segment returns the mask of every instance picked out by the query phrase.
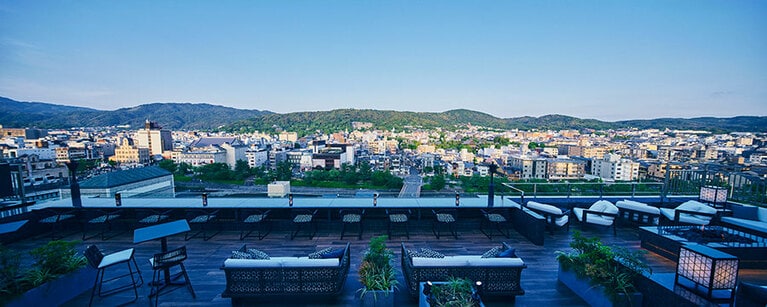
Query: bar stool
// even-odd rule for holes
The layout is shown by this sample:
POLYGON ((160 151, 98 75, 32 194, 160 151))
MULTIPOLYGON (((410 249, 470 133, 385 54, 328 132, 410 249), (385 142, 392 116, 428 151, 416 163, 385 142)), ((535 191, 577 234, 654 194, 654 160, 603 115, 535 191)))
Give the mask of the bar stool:
POLYGON ((154 254, 154 256, 149 260, 153 270, 153 279, 151 285, 150 297, 155 295, 155 307, 158 303, 158 298, 164 288, 171 285, 164 283, 167 281, 171 281, 180 277, 183 276, 185 280, 180 284, 170 284, 173 285, 186 285, 191 293, 193 298, 197 298, 183 262, 187 259, 186 246, 179 247, 180 248, 161 253, 154 254), (180 272, 173 276, 166 276, 165 280, 162 280, 162 272, 176 266, 180 267, 180 272))
POLYGON ((432 210, 434 215, 435 219, 432 223, 432 230, 438 240, 440 237, 440 228, 447 227, 449 231, 454 237, 456 239, 458 239, 458 235, 455 229, 456 217, 456 211, 449 209, 443 209, 439 210, 432 210))
POLYGON ((211 210, 200 209, 196 210, 191 210, 187 211, 187 219, 190 227, 194 225, 199 225, 199 229, 196 233, 191 235, 188 233, 185 234, 185 242, 199 235, 206 241, 210 239, 220 232, 220 231, 215 232, 209 236, 207 234, 208 228, 216 221, 219 210, 211 210))
POLYGON ((90 244, 84 252, 84 255, 89 265, 98 271, 92 290, 89 307, 92 303, 94 295, 101 297, 108 296, 132 288, 134 292, 134 298, 131 302, 137 301, 138 297, 137 288, 143 284, 143 278, 134 257, 134 249, 132 248, 105 255, 100 251, 98 247, 90 244), (127 276, 131 276, 131 283, 102 292, 102 286, 104 282, 104 273, 106 268, 123 263, 127 264, 130 273, 110 278, 106 281, 109 282, 127 276), (131 266, 132 261, 139 279, 138 285, 134 276, 134 272, 131 266))
POLYGON ((308 236, 311 240, 317 232, 317 225, 313 218, 319 210, 315 209, 314 211, 303 209, 299 209, 292 213, 293 218, 292 220, 294 224, 296 229, 291 233, 291 240, 293 240, 300 232, 304 225, 311 224, 313 228, 313 232, 308 236))
POLYGON ((260 241, 269 234, 271 230, 271 223, 267 220, 270 210, 247 210, 247 209, 239 212, 238 220, 241 222, 241 226, 240 240, 243 240, 256 230, 257 232, 256 236, 260 241))
POLYGON ((487 226, 491 225, 506 238, 510 238, 509 221, 500 209, 490 210, 480 209, 484 217, 480 224, 480 231, 488 237, 488 239, 492 239, 491 234, 494 230, 486 230, 487 226))
POLYGON ((392 228, 396 225, 404 225, 405 233, 408 239, 410 239, 409 234, 409 217, 411 214, 411 209, 386 209, 385 211, 388 217, 387 232, 390 239, 392 236, 392 228))
POLYGON ((351 224, 358 224, 359 228, 358 237, 358 241, 361 237, 363 232, 363 225, 361 221, 365 213, 365 209, 341 209, 339 212, 343 225, 341 235, 341 239, 343 239, 347 226, 351 224))

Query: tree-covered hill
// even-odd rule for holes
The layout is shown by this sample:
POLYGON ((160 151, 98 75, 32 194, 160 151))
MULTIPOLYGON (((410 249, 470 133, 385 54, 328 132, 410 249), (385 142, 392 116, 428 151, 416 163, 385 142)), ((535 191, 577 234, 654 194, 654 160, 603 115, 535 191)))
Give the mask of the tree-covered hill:
POLYGON ((352 129, 352 122, 368 122, 373 124, 373 129, 401 129, 410 127, 455 129, 469 124, 483 127, 501 129, 555 129, 590 129, 649 128, 681 130, 704 130, 718 133, 738 131, 745 132, 767 132, 767 116, 741 116, 729 118, 702 117, 689 119, 671 118, 609 122, 554 114, 537 117, 526 116, 509 118, 499 118, 485 113, 463 109, 440 112, 418 112, 360 109, 340 109, 328 111, 298 112, 279 114, 266 111, 240 109, 201 103, 155 103, 109 111, 36 102, 22 102, 0 97, 0 124, 9 127, 67 128, 73 127, 131 125, 134 129, 140 127, 148 119, 170 129, 194 129, 250 132, 255 130, 273 132, 281 129, 305 134, 317 131, 328 133, 352 129))
POLYGON ((6 98, 0 97, 0 124, 10 127, 68 128, 72 127, 129 125, 134 128, 143 127, 144 122, 148 119, 170 129, 216 129, 236 121, 261 115, 269 111, 246 110, 201 103, 158 103, 146 104, 134 107, 108 111, 35 102, 21 102, 6 98))

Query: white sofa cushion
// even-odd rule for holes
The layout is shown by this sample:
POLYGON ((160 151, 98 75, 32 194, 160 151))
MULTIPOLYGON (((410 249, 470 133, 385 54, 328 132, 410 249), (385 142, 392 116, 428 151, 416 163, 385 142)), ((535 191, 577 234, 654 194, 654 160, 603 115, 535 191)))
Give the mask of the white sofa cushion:
POLYGON ((722 217, 721 220, 723 223, 727 223, 749 229, 764 233, 767 233, 767 222, 757 221, 744 219, 740 218, 726 217, 722 217))
POLYGON ((477 267, 488 266, 512 266, 510 267, 523 266, 525 262, 520 258, 509 258, 505 257, 501 258, 495 257, 497 258, 475 258, 469 259, 468 265, 477 267))
POLYGON ((259 259, 226 259, 224 263, 224 267, 231 268, 239 268, 262 267, 281 267, 281 257, 273 257, 269 260, 259 259))
MULTIPOLYGON (((586 222, 591 224, 595 224, 599 225, 608 226, 612 225, 615 217, 609 216, 604 216, 596 214, 588 213, 586 218, 586 222)), ((583 213, 585 209, 576 207, 572 209, 578 221, 583 222, 583 213)))
POLYGON ((413 257, 412 259, 414 267, 444 267, 467 266, 520 266, 525 265, 521 258, 483 258, 477 255, 470 255, 468 256, 447 256, 444 258, 435 258, 413 257))
POLYGON ((339 265, 339 258, 314 259, 310 259, 307 257, 273 257, 269 260, 253 259, 226 259, 223 265, 228 268, 271 267, 330 267, 339 265))
POLYGON ((561 209, 555 206, 547 204, 540 203, 532 201, 527 202, 527 207, 531 209, 547 212, 553 214, 561 214, 563 213, 561 209))
MULTIPOLYGON (((547 204, 540 203, 532 201, 530 201, 526 204, 528 208, 537 210, 545 212, 552 214, 558 214, 556 215, 563 214, 561 209, 555 206, 547 204)), ((569 219, 568 215, 564 215, 554 220, 555 224, 560 227, 568 223, 569 219)))
POLYGON ((334 258, 312 259, 306 257, 290 257, 282 261, 282 266, 285 267, 333 267, 339 265, 339 258, 334 258))
MULTIPOLYGON (((705 219, 701 218, 697 215, 685 214, 680 214, 680 218, 679 222, 697 225, 708 225, 710 221, 710 218, 705 219)), ((675 210, 670 208, 660 208, 660 213, 670 220, 674 221, 675 215, 675 210)))
POLYGON ((446 256, 443 258, 437 258, 415 257, 412 258, 413 266, 416 267, 430 267, 453 266, 467 266, 470 259, 482 257, 478 255, 470 255, 468 256, 446 256))
POLYGON ((645 204, 640 202, 629 200, 623 200, 615 202, 617 207, 636 211, 644 212, 654 214, 660 214, 659 208, 645 204))

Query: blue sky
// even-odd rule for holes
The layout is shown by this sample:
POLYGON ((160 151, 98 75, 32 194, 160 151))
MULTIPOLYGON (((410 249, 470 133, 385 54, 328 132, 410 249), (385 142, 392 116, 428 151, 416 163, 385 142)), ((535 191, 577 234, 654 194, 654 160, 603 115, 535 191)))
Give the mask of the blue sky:
POLYGON ((767 115, 767 1, 304 1, 0 1, 0 95, 21 101, 41 101, 109 110, 155 102, 203 102, 240 108, 268 110, 279 113, 350 108, 438 112, 462 107, 505 117, 559 114, 608 120, 672 117, 767 115))

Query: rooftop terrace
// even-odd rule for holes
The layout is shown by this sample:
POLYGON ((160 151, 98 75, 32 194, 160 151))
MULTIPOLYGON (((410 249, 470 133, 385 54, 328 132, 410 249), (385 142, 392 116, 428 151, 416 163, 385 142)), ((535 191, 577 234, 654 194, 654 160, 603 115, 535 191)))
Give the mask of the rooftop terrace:
MULTIPOLYGON (((415 306, 419 303, 407 295, 399 262, 401 241, 409 248, 427 247, 448 255, 460 255, 481 254, 503 241, 514 247, 528 267, 522 272, 521 285, 526 292, 513 301, 508 298, 485 300, 486 306, 581 306, 587 304, 566 287, 557 281, 557 264, 554 251, 567 251, 573 231, 581 231, 587 236, 597 236, 607 243, 636 250, 640 249, 639 227, 620 223, 616 235, 598 228, 581 227, 573 223, 569 232, 563 230, 545 233, 545 245, 536 245, 512 229, 509 239, 498 235, 490 239, 479 230, 480 218, 479 209, 487 206, 487 197, 460 198, 457 229, 460 237, 442 236, 438 240, 431 232, 431 208, 456 208, 454 198, 430 198, 406 199, 380 198, 374 208, 369 200, 321 198, 295 199, 291 208, 288 198, 212 198, 208 200, 208 208, 220 208, 222 217, 216 227, 223 231, 207 242, 198 237, 185 242, 183 234, 170 237, 168 241, 170 248, 186 245, 190 256, 185 263, 197 296, 195 300, 183 287, 161 296, 159 305, 230 305, 232 300, 220 297, 226 283, 224 272, 220 269, 225 259, 244 244, 264 251, 271 256, 304 256, 311 252, 330 246, 342 247, 347 242, 351 242, 351 267, 342 294, 327 300, 318 300, 299 296, 257 301, 259 306, 342 306, 359 305, 357 291, 361 286, 357 273, 364 252, 371 237, 386 233, 384 208, 410 208, 415 211, 410 226, 410 238, 396 236, 389 239, 387 244, 396 254, 395 266, 400 289, 395 296, 397 306, 415 306), (236 209, 255 206, 274 208, 276 223, 273 231, 264 239, 250 238, 239 240, 239 232, 233 225, 236 209), (291 227, 288 212, 292 208, 320 208, 318 233, 312 238, 300 237, 290 240, 291 227), (345 207, 365 207, 368 211, 362 238, 347 235, 343 240, 339 239, 341 227, 337 214, 338 209, 345 207)), ((161 248, 158 241, 133 244, 133 223, 127 220, 122 233, 106 240, 90 239, 79 244, 79 250, 84 250, 87 245, 94 244, 106 252, 133 248, 145 281, 151 280, 152 274, 148 259, 161 248)), ((200 199, 167 199, 125 198, 122 205, 123 210, 153 207, 174 208, 171 219, 184 218, 184 211, 190 208, 202 208, 200 199)), ((24 253, 49 241, 50 234, 31 222, 18 238, 6 246, 24 253)), ((644 257, 653 270, 653 279, 672 287, 676 263, 652 252, 647 252, 644 257)), ((739 280, 767 286, 767 270, 740 269, 739 280)), ((132 299, 133 291, 126 291, 117 295, 94 301, 94 305, 107 306, 121 304, 132 299)), ((83 211, 98 208, 115 208, 114 199, 88 198, 83 200, 83 211)), ((72 209, 71 200, 66 199, 33 206, 32 209, 55 208, 62 210, 72 209)), ((149 288, 146 284, 139 289, 139 300, 128 305, 144 306, 149 304, 149 288)), ((560 204, 585 205, 594 201, 590 198, 559 198, 560 204)), ((86 306, 90 297, 89 291, 68 302, 65 306, 86 306)), ((509 198, 495 197, 495 208, 513 208, 517 203, 509 198)), ((81 232, 64 229, 64 240, 81 240, 81 232)), ((690 303, 694 305, 708 305, 706 301, 692 294, 690 303)), ((30 212, 13 218, 31 217, 30 212)), ((671 199, 677 203, 683 199, 671 199)))

